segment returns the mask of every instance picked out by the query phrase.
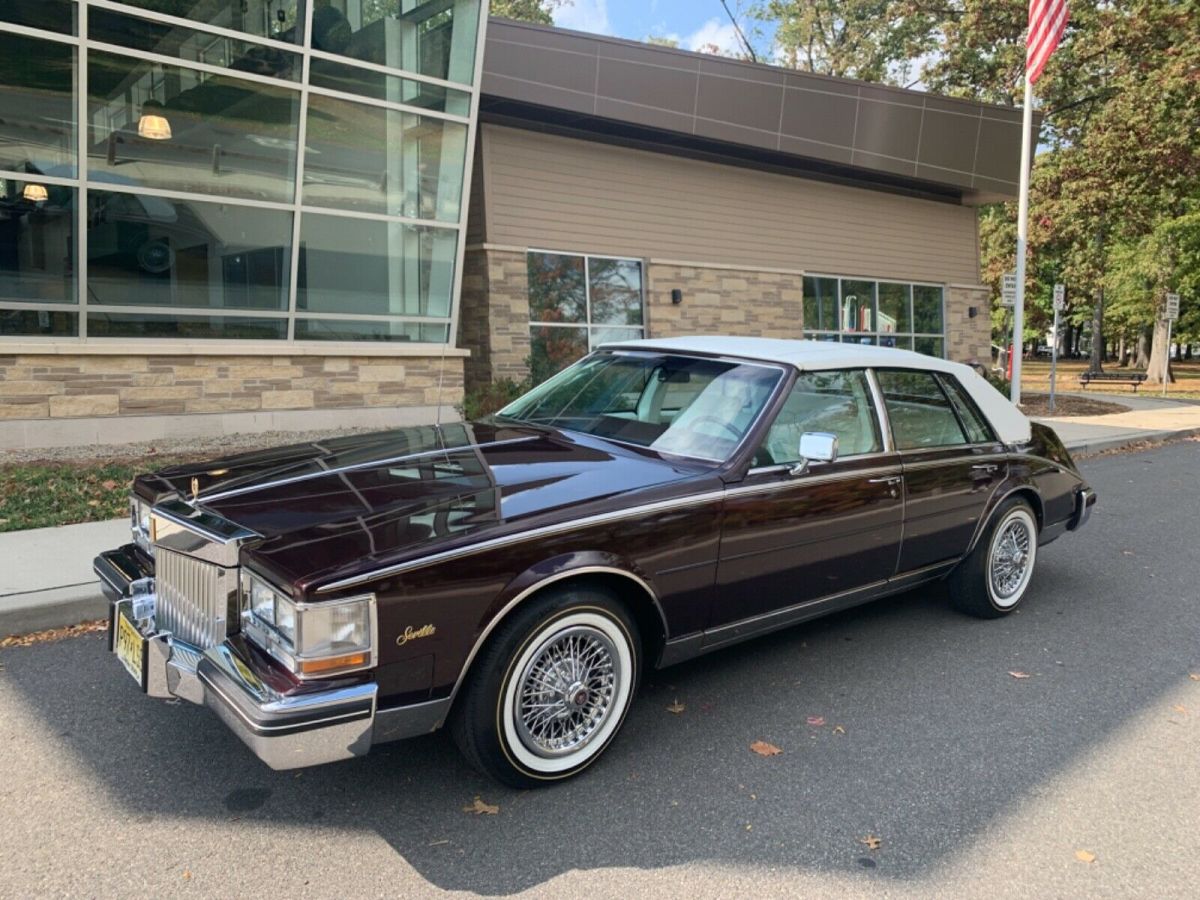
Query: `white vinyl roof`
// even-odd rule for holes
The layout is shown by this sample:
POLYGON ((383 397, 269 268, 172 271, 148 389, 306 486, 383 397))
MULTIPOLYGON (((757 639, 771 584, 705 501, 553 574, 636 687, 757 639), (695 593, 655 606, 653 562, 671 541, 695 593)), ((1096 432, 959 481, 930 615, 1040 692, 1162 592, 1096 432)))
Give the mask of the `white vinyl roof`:
POLYGON ((943 372, 955 376, 989 420, 1001 440, 1006 443, 1024 443, 1031 439, 1031 424, 1024 414, 970 366, 906 350, 848 343, 731 336, 690 336, 662 339, 645 339, 604 344, 601 349, 657 350, 680 353, 697 353, 784 364, 805 371, 856 368, 903 368, 943 372))

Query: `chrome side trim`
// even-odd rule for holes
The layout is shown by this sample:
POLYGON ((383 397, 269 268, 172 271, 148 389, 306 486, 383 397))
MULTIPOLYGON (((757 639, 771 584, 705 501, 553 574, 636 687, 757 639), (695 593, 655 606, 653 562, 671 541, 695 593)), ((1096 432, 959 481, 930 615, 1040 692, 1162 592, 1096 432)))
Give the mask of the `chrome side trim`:
POLYGON ((316 594, 324 594, 368 583, 372 581, 485 551, 552 535, 678 508, 685 508, 721 500, 726 496, 726 490, 718 490, 676 499, 661 501, 611 512, 598 514, 490 539, 385 567, 336 581, 317 589, 316 594))
POLYGON ((895 452, 894 441, 891 428, 890 418, 887 412, 882 391, 878 381, 875 369, 869 367, 866 371, 868 381, 873 397, 880 428, 883 436, 884 452, 889 453, 895 452))
POLYGON ((447 700, 448 705, 453 701, 462 686, 474 660, 487 639, 510 612, 530 595, 552 584, 572 577, 593 573, 615 574, 626 578, 641 587, 650 599, 662 622, 664 638, 670 637, 666 617, 656 594, 646 581, 626 570, 605 566, 585 566, 558 573, 547 577, 524 589, 505 604, 498 614, 494 616, 484 629, 469 652, 458 677, 447 700))
POLYGON ((852 589, 812 599, 790 606, 749 617, 703 631, 703 645, 705 649, 714 648, 730 642, 750 637, 803 621, 811 610, 853 598, 864 602, 875 597, 877 593, 888 586, 889 581, 885 579, 852 589))
MULTIPOLYGON (((993 453, 987 454, 975 455, 917 462, 901 462, 906 471, 916 471, 957 464, 969 463, 974 464, 992 462, 1001 462, 1009 460, 1009 453, 993 453)), ((928 448, 932 449, 954 449, 952 448, 928 448)))
POLYGON ((210 493, 200 492, 194 499, 200 502, 218 500, 266 489, 322 477, 401 463, 426 458, 443 456, 484 447, 495 447, 535 440, 537 436, 531 435, 525 437, 496 441, 485 444, 467 444, 359 463, 317 471, 266 482, 210 493))
POLYGON ((811 486, 883 475, 901 475, 901 467, 897 462, 892 465, 861 469, 845 472, 832 472, 824 475, 817 473, 785 480, 756 485, 734 487, 726 489, 725 496, 729 497, 770 492, 787 488, 811 486))

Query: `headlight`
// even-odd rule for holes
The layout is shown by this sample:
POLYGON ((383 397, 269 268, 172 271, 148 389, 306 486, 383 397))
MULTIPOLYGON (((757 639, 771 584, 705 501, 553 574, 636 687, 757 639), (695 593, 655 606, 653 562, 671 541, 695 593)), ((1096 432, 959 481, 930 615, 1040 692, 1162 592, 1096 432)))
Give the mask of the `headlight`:
POLYGON ((130 511, 131 529, 134 543, 151 556, 154 556, 153 539, 151 532, 151 505, 135 495, 130 495, 130 511))
POLYGON ((377 626, 374 594, 314 604, 294 603, 258 576, 243 569, 242 584, 243 630, 247 637, 281 662, 301 678, 331 675, 370 667, 374 662, 377 626))

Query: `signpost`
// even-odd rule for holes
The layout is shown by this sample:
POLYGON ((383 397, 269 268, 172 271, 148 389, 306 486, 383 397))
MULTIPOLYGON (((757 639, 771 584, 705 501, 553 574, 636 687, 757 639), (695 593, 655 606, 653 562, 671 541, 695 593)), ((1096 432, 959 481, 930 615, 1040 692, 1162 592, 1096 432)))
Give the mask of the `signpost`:
POLYGON ((1015 306, 1016 295, 1017 289, 1016 288, 1017 282, 1015 273, 1010 272, 1002 275, 1002 303, 1004 306, 1011 307, 1015 306))
POLYGON ((1165 318, 1167 322, 1167 332, 1163 366, 1162 393, 1166 397, 1169 377, 1169 366, 1171 350, 1172 323, 1179 318, 1180 304, 1180 295, 1176 293, 1166 293, 1165 318))
POLYGON ((1065 308, 1065 286, 1060 283, 1055 285, 1053 295, 1053 308, 1054 312, 1052 341, 1051 346, 1052 357, 1051 364, 1049 406, 1049 411, 1052 415, 1055 410, 1056 376, 1057 353, 1060 324, 1060 314, 1065 308))

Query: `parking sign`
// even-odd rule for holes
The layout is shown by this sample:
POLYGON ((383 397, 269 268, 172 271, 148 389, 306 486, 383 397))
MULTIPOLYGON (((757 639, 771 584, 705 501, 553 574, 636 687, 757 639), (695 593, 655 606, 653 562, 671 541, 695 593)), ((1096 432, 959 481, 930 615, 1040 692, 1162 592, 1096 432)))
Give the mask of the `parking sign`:
POLYGON ((1016 272, 1004 273, 1002 279, 1002 303, 1006 306, 1015 306, 1017 286, 1016 272))
POLYGON ((1165 318, 1169 321, 1175 321, 1179 319, 1180 301, 1180 295, 1177 293, 1168 293, 1166 296, 1166 303, 1165 318))
POLYGON ((1065 287, 1062 283, 1054 285, 1053 298, 1053 309, 1057 312, 1062 312, 1065 308, 1065 287))

